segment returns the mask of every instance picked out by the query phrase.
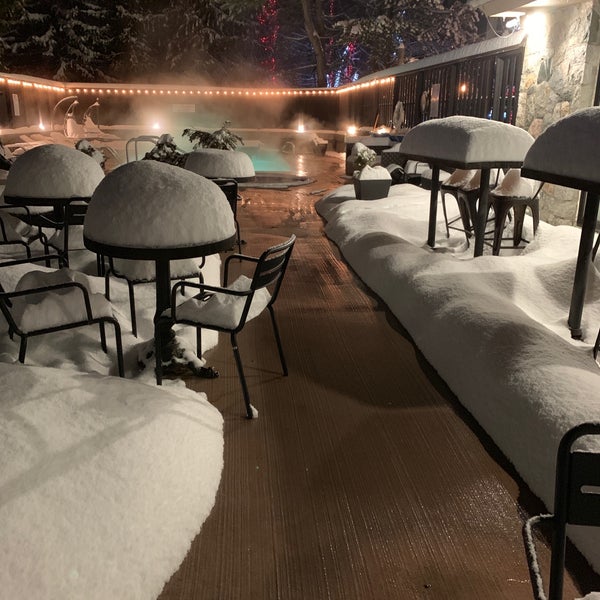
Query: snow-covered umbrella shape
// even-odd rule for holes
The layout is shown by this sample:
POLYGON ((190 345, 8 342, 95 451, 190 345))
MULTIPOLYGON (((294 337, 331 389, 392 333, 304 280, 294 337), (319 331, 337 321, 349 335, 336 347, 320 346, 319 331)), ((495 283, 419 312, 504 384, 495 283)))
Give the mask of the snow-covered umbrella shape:
POLYGON ((9 197, 51 199, 86 198, 91 197, 97 186, 104 179, 104 173, 97 161, 80 151, 60 144, 49 144, 35 147, 22 154, 14 163, 8 173, 4 194, 9 197))
POLYGON ((600 187, 600 166, 598 156, 598 141, 600 137, 600 107, 592 107, 577 111, 561 119, 550 126, 537 138, 524 159, 522 172, 524 176, 588 192, 585 204, 579 249, 574 279, 568 323, 573 338, 582 337, 581 322, 585 298, 587 275, 591 262, 593 242, 598 214, 600 187))
POLYGON ((210 148, 199 148, 189 154, 185 164, 185 169, 189 170, 209 178, 231 178, 239 180, 248 179, 255 176, 255 170, 251 159, 248 154, 240 151, 225 150, 210 148))
POLYGON ((526 154, 534 140, 529 133, 513 125, 476 117, 464 116, 453 116, 439 119, 433 119, 420 124, 410 130, 403 139, 399 152, 411 159, 429 163, 433 166, 428 239, 428 244, 433 247, 435 243, 435 234, 439 185, 439 167, 453 167, 463 169, 482 169, 481 178, 481 189, 476 226, 474 256, 480 256, 483 251, 483 237, 487 215, 488 201, 489 176, 491 168, 501 168, 520 167, 526 154))
POLYGON ((197 174, 169 164, 147 160, 124 164, 108 174, 94 192, 84 221, 84 236, 91 240, 115 246, 135 248, 174 248, 212 243, 234 236, 236 231, 232 212, 225 195, 216 184, 197 174))

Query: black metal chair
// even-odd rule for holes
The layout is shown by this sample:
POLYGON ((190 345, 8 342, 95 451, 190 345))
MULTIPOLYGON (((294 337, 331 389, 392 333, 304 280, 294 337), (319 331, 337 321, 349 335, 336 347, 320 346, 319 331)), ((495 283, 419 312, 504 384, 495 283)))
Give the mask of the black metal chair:
POLYGON ((224 193, 229 203, 233 213, 236 230, 236 242, 238 247, 238 251, 241 255, 241 248, 242 242, 240 234, 240 227, 237 218, 237 205, 240 198, 238 190, 238 182, 234 179, 229 179, 220 178, 211 180, 217 184, 224 193))
POLYGON ((524 532, 528 562, 532 578, 533 590, 537 600, 562 600, 566 546, 566 524, 600 527, 600 452, 589 452, 573 449, 574 444, 583 436, 600 435, 600 422, 587 422, 576 426, 568 431, 561 439, 557 453, 554 502, 554 514, 540 515, 531 518, 525 523, 524 532), (547 598, 543 589, 532 532, 533 526, 543 520, 551 521, 553 527, 549 590, 547 598))
MULTIPOLYGON (((45 255, 50 255, 48 239, 41 227, 36 227, 19 218, 17 215, 13 214, 14 208, 3 204, 0 208, 0 246, 17 246, 22 248, 29 260, 32 256, 31 246, 35 241, 39 241, 43 245, 45 255)), ((29 210, 25 206, 22 214, 27 215, 29 210)), ((46 266, 50 266, 49 261, 47 261, 46 266)))
MULTIPOLYGON (((237 335, 244 327, 246 322, 257 316, 267 308, 270 314, 283 374, 287 376, 288 372, 273 308, 297 237, 293 234, 287 241, 267 249, 258 257, 234 254, 227 257, 224 264, 224 282, 222 287, 185 282, 176 284, 172 289, 171 314, 162 316, 155 324, 155 328, 164 320, 196 327, 197 335, 197 356, 201 359, 201 328, 229 333, 245 403, 247 419, 252 419, 253 415, 249 394, 237 341, 237 335), (256 264, 252 279, 242 275, 232 283, 228 283, 229 265, 232 258, 256 264), (176 294, 181 285, 197 288, 199 293, 176 307, 176 294)), ((162 370, 160 336, 155 335, 156 373, 158 383, 162 383, 162 370)))
POLYGON ((520 169, 510 169, 501 184, 489 194, 490 206, 494 211, 493 255, 499 255, 502 245, 504 228, 506 219, 512 209, 514 216, 512 247, 517 247, 522 241, 528 243, 523 237, 523 228, 526 209, 529 208, 533 219, 533 232, 535 236, 540 220, 539 196, 543 183, 533 186, 520 176, 520 169))
MULTIPOLYGON (((441 183, 440 187, 442 206, 446 231, 446 237, 450 238, 450 229, 452 229, 464 232, 467 238, 471 235, 472 229, 472 225, 469 211, 467 207, 467 201, 458 194, 462 186, 466 185, 475 175, 476 170, 456 169, 448 178, 441 183), (459 212, 459 216, 449 220, 447 213, 446 195, 450 195, 454 197, 457 202, 459 212), (460 221, 462 227, 459 227, 454 224, 460 221)), ((478 196, 478 190, 475 199, 475 203, 478 196)))
MULTIPOLYGON (((102 350, 107 353, 105 323, 114 325, 119 376, 124 377, 124 367, 120 326, 112 314, 110 305, 101 294, 93 294, 81 283, 71 280, 43 286, 30 287, 26 284, 20 289, 19 283, 13 292, 7 292, 0 284, 0 309, 8 324, 11 340, 14 334, 20 337, 19 362, 24 363, 29 337, 95 324, 99 325, 102 350), (44 298, 50 298, 53 293, 64 306, 78 304, 77 314, 69 314, 68 310, 60 311, 44 311, 42 305, 44 298)), ((46 260, 45 256, 23 259, 2 263, 3 268, 31 262, 46 260)), ((41 272, 45 277, 61 271, 53 271, 49 273, 41 272)))

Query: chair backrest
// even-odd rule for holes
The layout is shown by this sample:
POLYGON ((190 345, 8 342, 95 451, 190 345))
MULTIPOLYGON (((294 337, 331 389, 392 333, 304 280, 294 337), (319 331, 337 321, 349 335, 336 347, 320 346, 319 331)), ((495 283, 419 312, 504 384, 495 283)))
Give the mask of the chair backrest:
POLYGON ((275 301, 293 249, 297 237, 293 234, 288 240, 278 245, 269 248, 263 252, 258 261, 253 277, 250 289, 255 290, 275 284, 271 294, 271 304, 275 301))
POLYGON ((572 451, 572 447, 579 438, 589 435, 600 435, 600 422, 596 423, 584 423, 567 432, 561 441, 557 456, 555 498, 555 517, 569 524, 583 525, 600 527, 600 452, 572 451))
POLYGON ((554 532, 553 536, 549 590, 549 600, 562 598, 564 568, 566 541, 566 524, 600 527, 600 452, 573 451, 573 444, 582 437, 590 435, 600 435, 600 422, 590 422, 581 424, 568 431, 561 440, 557 455, 554 507, 554 532))

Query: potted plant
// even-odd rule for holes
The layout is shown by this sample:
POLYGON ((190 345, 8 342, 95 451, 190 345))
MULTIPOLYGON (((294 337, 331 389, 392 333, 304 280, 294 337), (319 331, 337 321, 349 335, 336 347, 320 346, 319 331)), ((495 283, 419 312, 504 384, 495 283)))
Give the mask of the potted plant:
POLYGON ((157 141, 155 146, 150 151, 145 154, 144 159, 147 160, 154 160, 178 166, 183 167, 187 158, 187 154, 177 147, 171 135, 167 133, 160 136, 157 141))
POLYGON ((221 128, 211 133, 205 131, 194 129, 185 129, 182 135, 188 137, 191 142, 194 143, 194 149, 201 148, 211 148, 227 150, 235 150, 239 144, 243 144, 243 139, 229 129, 231 121, 225 121, 221 128))
POLYGON ((359 149, 354 162, 356 169, 353 174, 353 180, 356 198, 363 200, 370 200, 387 197, 391 183, 391 176, 386 168, 379 166, 373 166, 376 160, 376 153, 368 147, 359 149))

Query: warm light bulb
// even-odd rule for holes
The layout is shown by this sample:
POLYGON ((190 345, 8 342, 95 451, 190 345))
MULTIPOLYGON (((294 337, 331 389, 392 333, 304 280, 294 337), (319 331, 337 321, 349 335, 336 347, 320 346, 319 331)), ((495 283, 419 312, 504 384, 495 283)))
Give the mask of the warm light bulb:
POLYGON ((152 129, 157 130, 161 129, 160 128, 160 126, 159 122, 154 122, 152 126, 152 129))
POLYGON ((303 133, 305 130, 305 128, 304 124, 299 124, 297 128, 297 131, 301 133, 303 133))
POLYGON ((45 126, 43 122, 41 121, 40 120, 39 125, 40 130, 45 130, 45 126))
POLYGON ((347 128, 347 133, 352 136, 356 135, 357 131, 357 127, 354 125, 352 125, 347 128))

